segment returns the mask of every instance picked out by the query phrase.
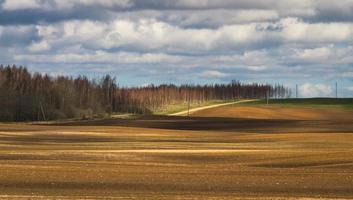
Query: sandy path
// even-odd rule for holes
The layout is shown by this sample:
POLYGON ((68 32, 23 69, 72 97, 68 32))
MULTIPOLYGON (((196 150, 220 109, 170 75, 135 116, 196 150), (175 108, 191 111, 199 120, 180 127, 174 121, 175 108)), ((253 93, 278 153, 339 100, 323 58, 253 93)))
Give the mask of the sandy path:
POLYGON ((254 100, 242 100, 235 102, 225 103, 212 105, 208 106, 204 106, 196 108, 190 109, 190 111, 187 110, 171 114, 168 115, 170 116, 184 116, 188 114, 189 111, 190 115, 192 113, 203 110, 214 108, 230 105, 243 103, 248 102, 259 101, 256 99, 252 99, 254 100))

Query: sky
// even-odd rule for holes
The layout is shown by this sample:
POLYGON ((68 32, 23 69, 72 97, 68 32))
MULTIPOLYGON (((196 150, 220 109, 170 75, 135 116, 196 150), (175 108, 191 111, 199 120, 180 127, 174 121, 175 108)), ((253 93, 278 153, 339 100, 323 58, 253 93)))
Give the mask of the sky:
POLYGON ((236 79, 248 83, 254 82, 275 84, 279 83, 294 89, 298 83, 300 97, 335 96, 335 82, 338 82, 338 92, 340 97, 353 97, 353 0, 185 0, 0 0, 0 63, 22 65, 33 71, 55 75, 69 75, 76 76, 81 73, 95 79, 107 73, 117 77, 120 86, 140 86, 152 83, 197 84, 226 83, 236 79))

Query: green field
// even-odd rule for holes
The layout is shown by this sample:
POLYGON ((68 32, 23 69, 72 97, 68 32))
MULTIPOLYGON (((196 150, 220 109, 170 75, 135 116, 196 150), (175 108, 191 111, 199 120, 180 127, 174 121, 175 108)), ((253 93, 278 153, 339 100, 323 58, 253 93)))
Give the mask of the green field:
MULTIPOLYGON (((296 99, 292 98, 294 99, 271 99, 269 100, 269 104, 289 107, 294 107, 315 108, 334 108, 349 109, 353 109, 353 98, 337 98, 339 99, 333 98, 302 98, 296 99)), ((263 105, 267 104, 267 100, 258 100, 260 101, 242 103, 241 105, 263 105)))

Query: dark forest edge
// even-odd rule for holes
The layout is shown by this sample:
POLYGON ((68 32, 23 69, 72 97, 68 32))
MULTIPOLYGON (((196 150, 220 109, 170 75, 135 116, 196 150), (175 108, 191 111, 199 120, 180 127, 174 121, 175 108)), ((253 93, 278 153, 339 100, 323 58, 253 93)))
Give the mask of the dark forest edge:
POLYGON ((192 85, 182 85, 178 86, 171 84, 157 85, 159 86, 152 85, 140 87, 119 87, 115 78, 108 74, 97 80, 91 80, 84 76, 79 76, 75 78, 67 76, 58 76, 54 77, 47 74, 31 73, 24 67, 20 66, 6 66, 0 65, 0 121, 40 121, 75 118, 87 119, 107 117, 114 113, 153 114, 157 111, 171 105, 184 104, 187 102, 198 104, 215 101, 230 101, 238 99, 264 99, 268 97, 273 98, 285 98, 290 97, 291 91, 287 88, 281 85, 260 84, 256 83, 249 84, 245 84, 238 81, 233 81, 228 84, 192 85))

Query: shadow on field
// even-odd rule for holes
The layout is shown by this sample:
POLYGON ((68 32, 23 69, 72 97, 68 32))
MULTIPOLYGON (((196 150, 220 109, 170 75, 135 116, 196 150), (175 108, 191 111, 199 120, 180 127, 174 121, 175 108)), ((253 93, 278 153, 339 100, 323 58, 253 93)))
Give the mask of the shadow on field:
POLYGON ((118 118, 89 120, 73 121, 58 122, 47 124, 42 124, 38 123, 37 125, 62 126, 118 126, 123 127, 148 128, 174 130, 213 131, 236 131, 252 133, 299 133, 304 131, 310 133, 308 132, 328 133, 332 132, 341 133, 352 133, 353 129, 353 120, 308 120, 286 119, 260 119, 217 117, 199 117, 193 116, 189 117, 177 116, 149 115, 151 116, 142 116, 135 119, 116 119, 118 118))
MULTIPOLYGON (((39 132, 35 134, 24 135, 8 134, 0 134, 0 139, 1 143, 8 144, 26 145, 30 144, 37 145, 41 144, 44 145, 50 143, 86 143, 109 142, 120 142, 124 140, 120 138, 118 139, 104 137, 94 136, 88 134, 84 135, 66 134, 64 138, 62 135, 52 134, 44 134, 40 132, 39 132)), ((4 157, 4 153, 0 156, 0 161, 4 157)))
POLYGON ((86 121, 66 122, 50 124, 54 126, 58 125, 63 126, 117 126, 128 127, 151 128, 159 129, 180 130, 188 130, 203 131, 208 130, 231 131, 237 130, 235 131, 255 132, 278 129, 279 130, 288 127, 294 127, 303 122, 298 120, 258 119, 248 119, 232 118, 210 117, 194 117, 160 116, 144 116, 137 119, 107 119, 86 121))

